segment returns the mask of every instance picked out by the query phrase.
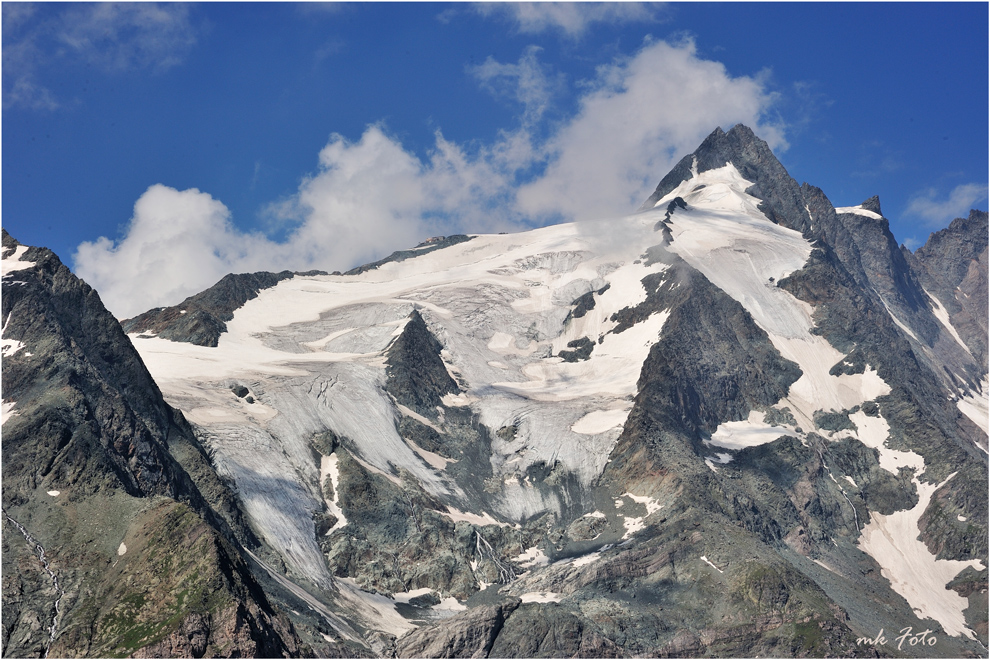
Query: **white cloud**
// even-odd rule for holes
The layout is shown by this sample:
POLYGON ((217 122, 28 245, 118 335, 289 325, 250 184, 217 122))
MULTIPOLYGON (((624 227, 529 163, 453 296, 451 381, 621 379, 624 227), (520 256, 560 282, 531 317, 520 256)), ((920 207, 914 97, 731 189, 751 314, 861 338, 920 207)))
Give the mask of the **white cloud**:
POLYGON ((502 64, 490 59, 472 72, 495 92, 514 97, 525 106, 518 127, 501 132, 491 144, 458 145, 437 132, 433 148, 423 158, 409 151, 380 125, 370 125, 356 142, 334 134, 320 153, 317 171, 303 180, 295 194, 270 208, 272 216, 291 227, 284 242, 239 232, 222 203, 197 190, 178 191, 156 184, 139 199, 125 236, 117 244, 105 238, 80 245, 75 258, 76 272, 99 291, 109 309, 119 316, 130 316, 155 306, 172 304, 211 285, 227 273, 263 270, 343 270, 381 257, 434 235, 523 229, 555 219, 574 220, 622 215, 636 209, 678 158, 691 151, 719 124, 726 128, 745 121, 774 146, 785 145, 780 127, 760 122, 773 101, 759 78, 731 77, 720 63, 698 59, 692 42, 674 43, 650 43, 635 55, 600 68, 596 78, 583 86, 576 116, 552 124, 543 116, 561 80, 539 63, 536 49, 528 49, 516 64, 502 64))
POLYGON ((424 163, 378 126, 370 126, 356 143, 335 134, 320 152, 318 172, 304 179, 295 195, 275 206, 272 212, 295 225, 284 242, 276 242, 258 234, 244 234, 233 225, 227 208, 208 194, 195 189, 180 191, 160 184, 152 186, 138 199, 124 237, 118 243, 104 237, 79 245, 74 260, 74 272, 99 291, 105 305, 121 319, 157 306, 171 305, 214 284, 227 273, 266 270, 343 270, 416 244, 428 236, 468 230, 489 231, 518 228, 505 211, 493 210, 507 186, 495 167, 507 158, 493 151, 469 158, 458 146, 437 135, 435 149, 424 163))
POLYGON ((539 62, 538 55, 541 50, 538 46, 529 46, 517 64, 501 63, 489 56, 483 64, 468 69, 492 94, 513 98, 524 106, 523 125, 530 125, 542 118, 553 98, 562 88, 565 81, 562 73, 554 74, 547 67, 539 62))
POLYGON ((189 6, 182 4, 126 3, 94 3, 73 5, 62 15, 62 23, 57 36, 58 41, 83 59, 111 70, 123 70, 148 67, 162 71, 179 63, 196 42, 196 32, 189 19, 189 6))
POLYGON ((721 63, 699 59, 692 41, 675 44, 659 41, 646 46, 633 57, 600 68, 597 82, 581 101, 577 116, 554 136, 547 146, 551 161, 544 176, 519 190, 520 208, 525 213, 549 217, 559 214, 574 219, 601 217, 636 208, 651 193, 656 184, 682 156, 694 150, 706 135, 719 125, 727 130, 736 123, 746 123, 774 148, 786 148, 781 127, 762 119, 774 100, 759 78, 730 76, 721 63))
POLYGON ((937 191, 933 188, 920 193, 912 198, 905 213, 923 219, 931 226, 942 226, 955 218, 968 216, 969 210, 974 208, 975 204, 988 198, 988 188, 986 184, 969 183, 956 186, 949 194, 947 198, 939 199, 937 191))
POLYGON ((584 35, 594 24, 618 24, 636 22, 658 22, 663 7, 662 3, 616 2, 602 3, 598 2, 500 2, 476 4, 476 10, 485 15, 501 15, 514 23, 518 31, 525 34, 536 34, 550 30, 560 31, 569 38, 577 39, 584 35))
POLYGON ((15 106, 54 110, 60 105, 44 84, 44 73, 47 68, 77 61, 96 66, 106 71, 115 72, 137 69, 165 70, 180 63, 196 43, 198 30, 189 18, 189 5, 142 3, 49 3, 39 8, 27 3, 3 3, 3 102, 5 107, 15 106))
POLYGON ((161 185, 153 185, 136 201, 126 238, 116 245, 105 237, 80 244, 74 257, 76 273, 99 291, 104 302, 111 311, 121 317, 130 316, 168 301, 174 303, 211 285, 233 269, 239 272, 261 270, 272 265, 266 254, 267 238, 242 233, 231 224, 229 209, 208 194, 195 189, 180 191, 161 185))

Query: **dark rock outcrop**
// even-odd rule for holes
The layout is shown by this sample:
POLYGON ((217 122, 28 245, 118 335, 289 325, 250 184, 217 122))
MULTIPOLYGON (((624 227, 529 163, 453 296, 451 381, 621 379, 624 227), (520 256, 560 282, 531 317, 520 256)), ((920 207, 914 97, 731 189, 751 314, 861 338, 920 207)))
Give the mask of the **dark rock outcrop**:
POLYGON ((386 371, 387 381, 385 388, 399 403, 407 406, 419 414, 432 418, 436 417, 444 395, 460 392, 457 384, 448 372, 440 355, 443 347, 430 332, 420 313, 414 310, 410 315, 409 320, 402 332, 387 351, 386 371))

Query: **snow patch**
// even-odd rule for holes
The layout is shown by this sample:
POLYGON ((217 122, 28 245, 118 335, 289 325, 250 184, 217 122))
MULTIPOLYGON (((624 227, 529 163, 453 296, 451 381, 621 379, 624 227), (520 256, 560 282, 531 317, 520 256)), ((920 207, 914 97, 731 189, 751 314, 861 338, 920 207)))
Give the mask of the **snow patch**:
POLYGON ((448 393, 442 397, 441 401, 444 406, 451 407, 461 407, 470 405, 472 399, 467 394, 463 393, 456 394, 448 393))
POLYGON ((990 380, 986 375, 980 383, 978 390, 969 392, 966 396, 959 399, 956 404, 958 409, 971 420, 986 434, 990 434, 990 399, 988 399, 988 392, 990 392, 990 380))
POLYGON ((339 504, 340 493, 339 488, 339 478, 338 457, 334 451, 329 456, 321 455, 320 472, 320 478, 319 482, 321 492, 323 492, 324 486, 328 478, 330 480, 334 495, 333 500, 327 499, 324 494, 323 500, 327 507, 328 511, 336 517, 337 521, 325 534, 329 535, 334 531, 347 525, 347 520, 339 504))
MULTIPOLYGON (((766 444, 786 435, 795 435, 794 431, 786 427, 768 425, 764 421, 764 413, 752 410, 746 420, 721 423, 706 444, 736 450, 766 444)), ((729 460, 719 460, 720 463, 728 463, 731 458, 730 454, 718 454, 719 458, 725 457, 729 460)))
POLYGON ((460 602, 455 598, 451 596, 441 600, 441 602, 431 607, 431 609, 440 612, 458 612, 468 610, 467 606, 460 602))
POLYGON ((878 450, 880 467, 896 475, 902 467, 913 469, 917 478, 925 469, 924 460, 921 456, 913 452, 892 449, 886 446, 886 441, 889 436, 889 425, 881 415, 874 417, 868 416, 861 410, 850 415, 850 420, 857 427, 856 431, 844 430, 833 435, 832 439, 838 440, 847 437, 855 437, 868 447, 878 450))
POLYGON ((20 413, 13 411, 16 405, 16 401, 3 401, 0 405, 0 426, 14 416, 18 415, 20 413))
POLYGON ((513 561, 517 562, 521 567, 526 568, 549 565, 549 559, 542 549, 537 546, 532 546, 516 557, 513 561))
POLYGON ((636 533, 646 527, 645 520, 646 516, 634 518, 630 517, 623 517, 623 525, 626 531, 622 537, 623 540, 629 539, 636 533))
POLYGON ((653 498, 646 496, 637 496, 627 492, 623 494, 623 497, 627 497, 639 504, 644 504, 647 510, 646 518, 662 508, 664 506, 658 502, 653 498))
POLYGON ((3 257, 0 267, 3 277, 5 277, 10 273, 29 268, 36 266, 36 262, 22 261, 24 255, 30 247, 22 245, 18 245, 12 253, 8 256, 3 257))
POLYGON ((335 579, 340 589, 340 595, 342 603, 350 606, 356 614, 374 629, 386 631, 398 637, 416 628, 416 624, 406 619, 396 610, 394 601, 383 596, 366 592, 360 589, 353 578, 339 578, 335 579))
POLYGON ((406 443, 426 462, 432 467, 437 470, 444 470, 448 463, 456 463, 458 460, 445 458, 437 454, 429 451, 422 448, 414 442, 405 437, 406 443))
POLYGON ((834 209, 837 214, 853 214, 862 216, 877 220, 883 219, 881 215, 860 206, 853 206, 849 207, 838 207, 834 209))
POLYGON ((580 419, 571 426, 571 430, 577 433, 587 435, 595 435, 623 425, 627 419, 630 409, 615 409, 613 410, 600 410, 591 412, 580 419))
POLYGON ((127 551, 127 547, 123 541, 122 541, 117 550, 117 555, 119 556, 123 556, 127 551))
POLYGON ((462 521, 481 526, 492 525, 507 527, 511 527, 513 525, 495 520, 489 513, 485 512, 481 514, 467 513, 447 505, 447 512, 439 511, 437 512, 447 517, 455 522, 462 521))
POLYGON ((607 546, 601 550, 579 557, 573 560, 571 565, 574 567, 579 567, 591 564, 597 561, 601 558, 603 550, 610 546, 607 546))
POLYGON ((520 595, 520 598, 523 603, 557 603, 561 601, 562 597, 561 595, 553 592, 528 592, 520 595))
POLYGON ((918 521, 929 504, 933 494, 953 477, 954 473, 940 484, 923 483, 916 476, 914 482, 918 490, 919 503, 911 509, 884 515, 873 512, 869 523, 862 531, 859 547, 874 558, 881 567, 881 574, 888 579, 894 591, 904 597, 920 618, 930 618, 939 622, 947 634, 953 636, 965 635, 972 639, 977 639, 973 631, 967 628, 963 612, 969 605, 968 600, 945 586, 966 567, 983 570, 980 560, 961 561, 936 559, 919 537, 918 521))
POLYGON ((701 556, 700 559, 720 573, 723 573, 723 570, 718 568, 718 567, 705 556, 701 556))
POLYGON ((428 587, 424 587, 407 592, 397 592, 393 593, 393 600, 398 603, 403 603, 408 604, 411 599, 428 594, 433 592, 434 590, 428 587))
POLYGON ((48 495, 53 497, 57 497, 61 494, 59 490, 51 490, 46 492, 48 495))
POLYGON ((951 335, 960 346, 968 353, 972 355, 971 351, 962 339, 952 324, 948 312, 937 298, 925 289, 923 289, 933 304, 933 313, 938 320, 951 335))
POLYGON ((427 418, 407 407, 401 404, 396 403, 397 410, 405 416, 413 418, 420 423, 429 427, 441 435, 445 432, 433 422, 427 418))
POLYGON ((14 355, 26 345, 22 342, 17 340, 9 339, 2 337, 5 333, 10 320, 10 315, 9 313, 4 323, 2 328, 0 328, 0 357, 6 358, 14 355))

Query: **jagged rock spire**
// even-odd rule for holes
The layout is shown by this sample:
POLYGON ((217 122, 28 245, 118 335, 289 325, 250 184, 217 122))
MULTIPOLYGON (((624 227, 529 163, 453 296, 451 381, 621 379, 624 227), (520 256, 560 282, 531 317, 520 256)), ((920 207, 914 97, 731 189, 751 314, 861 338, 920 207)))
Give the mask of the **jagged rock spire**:
POLYGON ((879 198, 876 194, 860 204, 860 207, 878 214, 882 216, 879 198))

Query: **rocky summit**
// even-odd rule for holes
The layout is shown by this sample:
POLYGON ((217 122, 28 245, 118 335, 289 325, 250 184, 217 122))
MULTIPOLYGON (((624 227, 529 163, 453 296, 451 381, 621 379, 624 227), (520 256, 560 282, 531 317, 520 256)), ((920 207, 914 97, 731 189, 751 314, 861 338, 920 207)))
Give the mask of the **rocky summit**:
POLYGON ((713 133, 670 172, 636 214, 623 218, 556 225, 517 234, 440 236, 348 273, 260 273, 233 275, 182 303, 118 322, 54 254, 3 235, 3 656, 8 657, 630 657, 988 657, 988 218, 981 210, 954 221, 914 253, 896 244, 877 198, 837 209, 820 189, 796 182, 750 128, 713 133))

